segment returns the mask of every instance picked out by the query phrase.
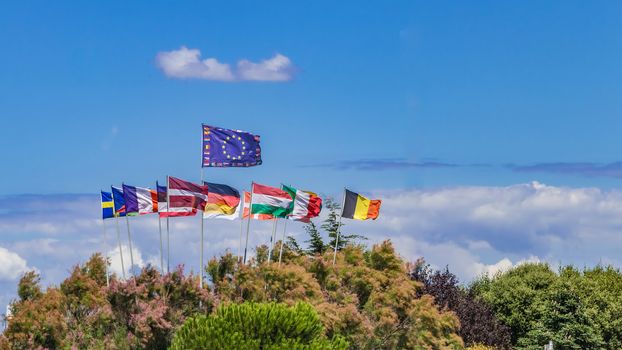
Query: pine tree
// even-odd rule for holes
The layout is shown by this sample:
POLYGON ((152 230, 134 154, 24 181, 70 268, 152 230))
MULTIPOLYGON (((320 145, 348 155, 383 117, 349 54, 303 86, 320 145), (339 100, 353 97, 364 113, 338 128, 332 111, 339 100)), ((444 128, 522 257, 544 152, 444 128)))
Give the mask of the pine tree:
POLYGON ((341 231, 338 238, 337 247, 339 251, 349 244, 352 244, 355 240, 362 239, 362 240, 367 239, 363 236, 355 234, 343 235, 343 228, 346 224, 342 221, 339 225, 340 216, 339 212, 341 209, 341 205, 337 203, 331 198, 327 198, 325 206, 323 206, 329 210, 329 216, 322 222, 321 228, 327 232, 330 239, 327 245, 330 249, 334 249, 338 233, 338 231, 341 231))
POLYGON ((322 255, 328 247, 324 243, 320 233, 316 226, 313 222, 309 222, 304 226, 305 231, 310 235, 310 239, 304 242, 309 243, 309 247, 306 252, 310 255, 322 255))

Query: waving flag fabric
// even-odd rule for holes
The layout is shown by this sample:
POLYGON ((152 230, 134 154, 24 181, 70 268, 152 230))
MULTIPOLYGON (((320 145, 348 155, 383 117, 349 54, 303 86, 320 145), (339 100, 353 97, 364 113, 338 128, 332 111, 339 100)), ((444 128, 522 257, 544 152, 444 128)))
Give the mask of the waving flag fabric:
POLYGON ((381 204, 381 200, 371 200, 346 189, 344 205, 342 213, 342 217, 345 218, 360 220, 375 219, 378 217, 381 204))
POLYGON ((289 193, 278 188, 253 183, 252 192, 251 214, 269 214, 277 218, 283 218, 290 214, 293 208, 293 200, 289 193))
POLYGON ((167 187, 165 186, 161 186, 156 180, 157 203, 158 201, 158 210, 160 217, 165 217, 167 216, 162 213, 166 213, 168 209, 167 196, 167 187))
POLYGON ((143 215, 158 212, 158 204, 156 191, 146 188, 131 186, 123 184, 123 194, 126 206, 126 211, 127 215, 143 215))
POLYGON ((107 192, 101 191, 101 199, 102 215, 102 219, 114 218, 114 206, 111 192, 107 192))
POLYGON ((122 189, 117 187, 111 186, 112 195, 113 197, 114 211, 114 215, 118 217, 122 217, 126 216, 126 208, 122 189))
POLYGON ((215 218, 233 220, 239 217, 239 213, 236 209, 240 206, 240 193, 234 188, 227 185, 204 182, 204 184, 208 186, 208 200, 204 210, 203 217, 208 219, 215 218))
POLYGON ((244 131, 226 129, 203 125, 202 162, 202 167, 248 167, 262 164, 260 142, 260 137, 244 131))
POLYGON ((292 198, 294 198, 294 205, 291 214, 287 217, 292 220, 305 222, 309 222, 311 218, 318 216, 322 207, 322 200, 315 193, 307 191, 303 191, 287 186, 283 185, 282 189, 289 193, 292 198))
POLYGON ((164 216, 192 216, 196 214, 197 210, 204 210, 206 204, 208 199, 208 186, 197 184, 173 177, 169 177, 168 180, 169 212, 164 216))
MULTIPOLYGON (((243 210, 243 216, 242 214, 243 219, 245 219, 249 217, 250 208, 251 194, 252 193, 244 191, 244 195, 243 210)), ((270 214, 253 214, 251 218, 257 220, 270 220, 274 219, 274 216, 270 214)))

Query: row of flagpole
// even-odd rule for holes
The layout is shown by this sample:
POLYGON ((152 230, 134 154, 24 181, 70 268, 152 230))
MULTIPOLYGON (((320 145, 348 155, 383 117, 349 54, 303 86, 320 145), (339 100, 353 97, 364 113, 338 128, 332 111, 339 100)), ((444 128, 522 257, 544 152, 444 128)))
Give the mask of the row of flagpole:
MULTIPOLYGON (((255 191, 255 183, 251 181, 251 188, 248 203, 248 209, 246 227, 246 236, 243 254, 242 253, 242 240, 243 236, 246 201, 244 197, 238 204, 238 211, 241 207, 240 235, 238 245, 238 260, 245 264, 248 262, 248 247, 250 231, 250 222, 253 217, 253 195, 255 191)), ((204 271, 204 244, 205 218, 203 212, 200 215, 200 245, 199 272, 200 276, 199 281, 199 287, 203 289, 205 272, 204 271)), ((339 245, 340 236, 340 232, 345 211, 346 199, 348 193, 353 194, 344 188, 344 192, 343 199, 341 203, 341 213, 339 217, 336 233, 333 256, 333 265, 336 265, 336 257, 339 245)), ((123 280, 126 278, 125 264, 123 254, 123 246, 121 242, 121 235, 119 225, 119 219, 120 215, 114 206, 113 207, 123 280)), ((272 260, 272 255, 275 253, 277 238, 278 215, 273 215, 272 229, 268 249, 268 255, 267 260, 269 264, 272 260)), ((129 217, 129 213, 125 213, 128 243, 130 252, 130 265, 129 270, 132 275, 136 276, 131 233, 131 229, 129 217)), ((158 225, 160 244, 160 268, 163 275, 164 273, 164 248, 162 226, 162 215, 158 216, 158 225)), ((170 273, 170 226, 169 219, 170 215, 166 215, 167 266, 166 271, 170 273)), ((281 265, 286 235, 288 217, 284 217, 285 221, 278 256, 278 264, 281 265)), ((166 210, 161 211, 171 213, 170 192, 170 177, 167 175, 166 202, 166 210)), ((105 218, 102 216, 104 236, 104 244, 107 249, 107 235, 105 222, 105 218)), ((109 276, 108 265, 106 262, 106 283, 109 284, 109 276)), ((204 174, 201 170, 201 184, 204 184, 204 174)), ((114 195, 114 186, 111 194, 113 203, 115 202, 114 195)), ((108 250, 106 249, 105 257, 108 262, 108 250)), ((102 198, 102 209, 104 203, 102 198)), ((349 213, 347 217, 352 218, 349 213)))
MULTIPOLYGON (((252 210, 253 182, 251 188, 249 206, 249 213, 246 225, 246 238, 243 257, 241 254, 244 220, 243 216, 244 202, 239 203, 242 207, 242 218, 240 221, 240 232, 237 258, 245 264, 247 261, 247 256, 250 227, 250 222, 252 218, 252 210)), ((204 218, 202 214, 200 216, 201 223, 200 228, 200 279, 199 286, 203 289, 204 269, 204 218)), ((119 226, 119 216, 115 214, 115 222, 119 251, 122 274, 123 279, 126 279, 126 273, 123 255, 123 248, 119 226)), ((130 273, 135 276, 135 271, 131 233, 129 217, 126 214, 126 219, 129 251, 130 251, 130 273)), ((271 260, 277 235, 277 222, 278 218, 274 218, 268 251, 268 262, 271 262, 271 260)), ((158 222, 160 245, 160 272, 164 274, 164 249, 161 217, 159 215, 158 222)), ((167 250, 166 254, 167 266, 166 271, 170 273, 170 227, 169 218, 167 215, 166 220, 166 232, 167 250)), ((283 247, 285 243, 287 226, 287 220, 285 220, 283 230, 279 251, 279 255, 278 264, 281 265, 283 252, 283 247)), ((334 249, 333 264, 335 264, 339 241, 341 224, 343 215, 340 215, 337 229, 336 240, 334 249)), ((106 261, 108 261, 107 234, 105 220, 102 220, 104 236, 105 254, 106 261)), ((108 265, 106 262, 106 284, 109 285, 109 273, 108 265)), ((167 190, 167 211, 170 200, 169 192, 167 190)), ((345 198, 344 194, 341 208, 343 209, 345 198)), ((201 183, 203 183, 203 170, 201 173, 201 183)))

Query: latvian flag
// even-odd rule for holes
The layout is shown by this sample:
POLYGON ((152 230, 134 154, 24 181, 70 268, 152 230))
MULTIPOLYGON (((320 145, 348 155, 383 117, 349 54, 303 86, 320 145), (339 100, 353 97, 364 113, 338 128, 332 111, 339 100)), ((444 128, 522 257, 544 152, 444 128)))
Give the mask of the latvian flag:
POLYGON ((322 199, 312 192, 298 190, 288 186, 283 185, 282 189, 289 193, 292 198, 294 198, 293 212, 287 217, 292 220, 305 222, 309 222, 311 218, 319 216, 322 206, 322 199))
POLYGON ((208 199, 208 186, 197 184, 169 176, 168 179, 168 184, 169 210, 167 213, 161 213, 160 216, 192 216, 196 214, 197 210, 203 211, 208 199))
POLYGON ((141 215, 153 213, 158 213, 158 200, 156 191, 146 188, 124 185, 122 185, 123 191, 123 195, 126 207, 126 212, 128 216, 137 215, 141 215))
MULTIPOLYGON (((245 219, 249 217, 249 213, 250 207, 251 196, 250 192, 244 192, 243 214, 243 219, 245 219)), ((271 220, 275 217, 269 214, 253 214, 251 219, 260 220, 271 220)))
POLYGON ((251 214, 269 214, 276 218, 285 218, 290 214, 293 208, 293 200, 289 193, 278 188, 253 183, 252 189, 251 208, 251 214))

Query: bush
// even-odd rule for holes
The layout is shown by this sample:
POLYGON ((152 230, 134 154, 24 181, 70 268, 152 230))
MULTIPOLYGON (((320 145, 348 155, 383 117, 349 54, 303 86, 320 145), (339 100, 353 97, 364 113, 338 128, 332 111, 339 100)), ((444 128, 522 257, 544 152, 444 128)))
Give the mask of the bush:
POLYGON ((201 315, 188 319, 174 337, 170 350, 212 349, 216 350, 293 349, 327 349, 344 350, 348 348, 348 343, 342 338, 337 336, 331 340, 327 340, 323 333, 324 329, 318 315, 312 306, 306 303, 298 303, 290 308, 284 304, 270 303, 243 303, 241 304, 230 304, 219 308, 214 315, 208 316, 201 315))

